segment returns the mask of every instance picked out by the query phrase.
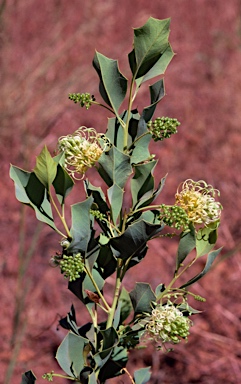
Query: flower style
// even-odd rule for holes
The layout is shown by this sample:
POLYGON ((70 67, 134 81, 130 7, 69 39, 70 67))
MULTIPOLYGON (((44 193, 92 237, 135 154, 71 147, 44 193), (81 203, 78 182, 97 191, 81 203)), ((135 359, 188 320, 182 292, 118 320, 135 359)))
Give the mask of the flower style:
POLYGON ((189 334, 189 329, 192 324, 192 322, 188 317, 184 316, 182 312, 176 307, 171 303, 164 305, 158 305, 153 309, 149 319, 147 318, 147 322, 145 328, 145 334, 149 337, 156 342, 160 342, 163 344, 167 342, 176 344, 180 342, 182 338, 186 340, 189 334))
POLYGON ((103 151, 100 145, 99 139, 100 137, 94 128, 81 127, 73 133, 66 136, 60 137, 58 141, 58 149, 60 152, 64 152, 65 158, 65 166, 71 175, 75 178, 75 173, 80 174, 83 176, 88 169, 93 166, 100 157, 103 151))
POLYGON ((196 182, 188 178, 182 185, 181 191, 179 193, 179 187, 176 194, 176 204, 183 208, 186 213, 188 217, 190 222, 194 224, 200 224, 206 226, 211 223, 219 221, 220 219, 222 207, 220 203, 215 200, 215 195, 221 193, 210 185, 209 185, 204 181, 198 181, 196 182))

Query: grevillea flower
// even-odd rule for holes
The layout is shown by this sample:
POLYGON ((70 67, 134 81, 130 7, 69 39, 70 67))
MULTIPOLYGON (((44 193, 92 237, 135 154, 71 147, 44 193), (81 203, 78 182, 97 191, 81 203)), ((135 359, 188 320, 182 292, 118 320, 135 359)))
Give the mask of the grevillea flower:
POLYGON ((75 173, 80 174, 83 176, 88 169, 93 166, 100 157, 103 151, 101 147, 99 141, 100 137, 94 128, 81 127, 72 134, 65 136, 60 137, 58 141, 58 149, 60 152, 64 152, 65 158, 65 165, 70 174, 75 178, 75 173))
POLYGON ((150 338, 156 342, 160 342, 163 344, 167 342, 170 342, 175 344, 179 343, 181 339, 187 339, 189 333, 189 329, 192 324, 192 322, 188 317, 184 316, 182 312, 176 307, 171 303, 164 305, 157 305, 150 315, 146 320, 145 331, 145 335, 150 338))
POLYGON ((196 182, 190 179, 188 179, 178 189, 176 195, 176 204, 180 206, 186 213, 189 219, 194 225, 198 224, 206 226, 211 223, 219 221, 220 219, 222 207, 220 203, 215 200, 215 196, 221 193, 210 185, 209 185, 204 181, 198 181, 196 182))

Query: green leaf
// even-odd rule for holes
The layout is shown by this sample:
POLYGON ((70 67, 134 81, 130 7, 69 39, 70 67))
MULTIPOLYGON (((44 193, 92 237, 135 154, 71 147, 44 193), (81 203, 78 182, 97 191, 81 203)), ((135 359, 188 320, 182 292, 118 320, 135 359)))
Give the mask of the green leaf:
POLYGON ((122 208, 123 198, 124 194, 124 190, 117 185, 115 184, 113 184, 107 191, 108 198, 110 203, 112 216, 112 221, 113 219, 114 224, 116 224, 121 210, 122 208))
POLYGON ((113 253, 111 249, 110 248, 109 244, 105 246, 101 246, 100 252, 99 255, 97 262, 102 271, 102 275, 105 280, 108 276, 109 276, 115 272, 117 263, 116 259, 113 255, 113 253))
POLYGON ((196 244, 197 256, 200 257, 210 252, 213 248, 216 242, 217 238, 217 228, 214 229, 209 227, 206 227, 199 230, 196 236, 196 244))
POLYGON ((135 315, 144 313, 145 312, 150 313, 152 310, 151 302, 155 302, 156 298, 156 297, 153 291, 148 283, 136 283, 134 289, 130 292, 130 296, 132 303, 134 309, 135 315))
POLYGON ((39 180, 44 185, 46 189, 49 189, 56 176, 57 170, 57 164, 51 156, 46 146, 44 146, 44 147, 40 154, 37 158, 36 161, 36 165, 34 169, 34 172, 39 180))
MULTIPOLYGON (((114 118, 108 118, 108 123, 107 127, 106 136, 110 141, 112 145, 113 145, 121 151, 123 150, 124 144, 124 130, 119 121, 116 117, 112 117, 114 118)), ((123 121, 127 113, 127 111, 123 111, 125 112, 121 114, 121 118, 123 121)))
POLYGON ((189 286, 197 281, 203 277, 210 269, 214 261, 219 254, 222 249, 222 247, 217 250, 213 251, 208 254, 207 260, 204 268, 201 273, 198 274, 191 279, 186 283, 181 286, 180 288, 184 288, 188 286, 189 286))
POLYGON ((165 52, 169 45, 168 40, 170 30, 169 27, 170 23, 170 19, 159 20, 154 18, 150 17, 146 23, 142 27, 134 29, 134 50, 130 53, 129 57, 129 61, 132 72, 134 78, 144 77, 153 67, 158 61, 165 52))
POLYGON ((71 235, 73 239, 68 249, 68 251, 86 252, 91 235, 91 226, 90 211, 92 204, 94 200, 92 196, 89 196, 85 201, 72 205, 71 208, 72 225, 70 231, 71 235))
POLYGON ((195 230, 193 226, 190 226, 190 231, 186 232, 183 232, 180 236, 180 240, 178 248, 176 264, 176 271, 177 271, 182 263, 191 251, 195 248, 196 244, 196 241, 195 230))
POLYGON ((124 324, 123 323, 128 317, 133 309, 132 303, 128 291, 123 287, 119 298, 120 308, 120 324, 124 324))
POLYGON ((62 166, 58 164, 57 167, 57 171, 55 179, 53 180, 53 184, 58 200, 61 205, 63 205, 67 196, 71 191, 74 185, 74 182, 67 172, 62 166))
MULTIPOLYGON (((80 278, 74 281, 68 283, 68 289, 73 293, 86 305, 90 303, 91 303, 91 305, 95 304, 89 299, 87 293, 84 291, 87 290, 96 293, 96 289, 88 275, 82 274, 80 278)), ((102 290, 105 281, 104 280, 97 269, 93 268, 91 272, 92 276, 95 281, 96 285, 98 286, 99 290, 102 290)))
MULTIPOLYGON (((92 292, 96 293, 96 289, 88 275, 86 275, 83 282, 83 297, 86 298, 87 296, 85 290, 88 290, 92 292)), ((103 288, 105 281, 100 274, 99 271, 94 268, 93 268, 91 272, 93 278, 95 282, 99 289, 100 291, 103 288)))
POLYGON ((118 110, 124 99, 126 94, 127 88, 127 80, 119 70, 117 60, 110 59, 103 55, 98 52, 96 52, 93 62, 93 65, 97 72, 99 76, 100 80, 100 93, 102 97, 107 104, 112 107, 116 115, 118 115, 118 110))
POLYGON ((15 194, 18 201, 25 204, 30 204, 30 200, 26 193, 25 187, 27 186, 31 173, 23 170, 22 169, 12 165, 10 167, 10 178, 14 181, 15 187, 15 194))
POLYGON ((36 380, 36 378, 32 371, 29 371, 25 372, 22 376, 22 380, 20 384, 34 384, 36 380))
POLYGON ((161 56, 154 66, 148 71, 146 75, 141 78, 140 81, 138 80, 139 84, 141 81, 141 84, 157 76, 163 75, 165 72, 167 67, 174 56, 174 53, 169 43, 161 56))
POLYGON ((132 195, 133 207, 134 207, 144 194, 151 191, 152 194, 154 187, 154 178, 152 172, 157 163, 157 161, 150 161, 146 163, 134 165, 134 168, 135 174, 131 181, 131 191, 132 195))
POLYGON ((36 216, 38 220, 46 223, 55 230, 56 230, 52 214, 51 206, 48 197, 47 191, 44 187, 44 198, 43 195, 43 186, 34 173, 30 173, 23 170, 17 167, 11 165, 10 172, 10 176, 13 181, 15 185, 15 192, 17 200, 32 207, 35 211, 36 216))
POLYGON ((183 312, 183 315, 186 316, 198 314, 202 312, 202 311, 197 310, 191 307, 187 302, 183 302, 182 304, 178 305, 178 309, 182 312, 183 312))
POLYGON ((81 371, 84 367, 86 363, 84 355, 84 350, 85 346, 89 343, 88 339, 84 338, 73 333, 69 332, 64 339, 60 345, 58 349, 56 354, 56 358, 60 366, 66 374, 74 378, 78 378, 81 371))
POLYGON ((104 193, 101 188, 102 187, 96 187, 94 186, 86 179, 84 182, 85 189, 89 197, 90 196, 92 195, 94 199, 94 203, 97 205, 98 209, 101 213, 105 214, 110 210, 106 202, 105 194, 104 193))
POLYGON ((107 380, 120 375, 123 374, 123 368, 126 366, 128 359, 127 349, 121 346, 115 346, 113 349, 111 354, 109 358, 105 363, 101 369, 98 377, 101 383, 105 383, 106 381, 107 380))
POLYGON ((115 250, 115 256, 120 258, 124 260, 131 259, 138 259, 135 263, 142 260, 146 253, 147 249, 147 241, 149 240, 157 234, 162 230, 162 225, 154 225, 144 221, 145 220, 138 220, 132 224, 128 226, 128 227, 123 234, 114 238, 110 239, 110 243, 111 247, 115 250))
POLYGON ((135 371, 134 374, 134 382, 137 384, 145 384, 149 381, 151 376, 151 372, 150 371, 151 367, 145 367, 147 368, 142 368, 135 371))
POLYGON ((165 80, 161 79, 151 86, 149 87, 150 91, 151 101, 151 105, 145 108, 144 109, 142 115, 146 123, 151 120, 152 117, 155 111, 157 105, 160 101, 165 95, 164 85, 164 81, 165 80))
POLYGON ((117 149, 114 145, 108 152, 103 153, 99 160, 99 167, 98 171, 101 176, 108 186, 111 187, 114 183, 121 188, 123 188, 125 184, 132 172, 132 168, 130 164, 130 157, 117 149))
POLYGON ((88 379, 89 379, 88 384, 98 384, 95 374, 95 372, 92 372, 88 379))
POLYGON ((40 181, 37 177, 35 173, 32 172, 30 175, 27 185, 25 189, 26 192, 32 204, 38 208, 40 208, 44 200, 46 189, 45 187, 40 181))
POLYGON ((147 192, 140 198, 135 207, 135 209, 140 209, 138 208, 146 207, 153 202, 160 193, 162 190, 165 184, 166 176, 163 178, 162 178, 157 189, 153 191, 151 190, 147 192))
POLYGON ((101 358, 104 359, 112 350, 115 345, 117 345, 119 340, 118 335, 116 331, 113 327, 108 328, 108 329, 100 331, 102 335, 103 339, 103 345, 102 350, 100 353, 101 358))
MULTIPOLYGON (((130 147, 131 161, 132 164, 137 164, 145 161, 149 159, 151 155, 150 154, 148 146, 152 138, 147 128, 147 125, 144 119, 140 116, 138 121, 137 128, 133 133, 132 131, 132 143, 130 147)), ((131 128, 131 124, 130 123, 129 128, 131 128)))

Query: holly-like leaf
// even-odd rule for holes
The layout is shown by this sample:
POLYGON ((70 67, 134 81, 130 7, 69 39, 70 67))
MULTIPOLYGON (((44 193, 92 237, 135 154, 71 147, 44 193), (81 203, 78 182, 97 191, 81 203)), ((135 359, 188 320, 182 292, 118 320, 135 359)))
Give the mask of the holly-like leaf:
POLYGON ((129 54, 129 61, 130 65, 133 75, 133 77, 137 79, 146 75, 154 66, 165 52, 169 45, 168 39, 169 35, 169 31, 170 19, 159 20, 154 18, 150 17, 146 23, 142 27, 134 29, 134 47, 133 51, 129 54))
POLYGON ((22 380, 20 384, 34 384, 36 380, 36 378, 32 371, 29 371, 25 372, 22 376, 22 380))
POLYGON ((23 170, 17 167, 11 165, 10 172, 10 178, 14 181, 16 198, 22 203, 26 204, 33 208, 35 211, 36 216, 38 220, 46 223, 56 231, 56 226, 55 226, 50 203, 48 197, 47 191, 39 180, 33 172, 31 173, 23 170))
POLYGON ((133 309, 132 303, 128 291, 123 287, 119 298, 120 308, 120 324, 122 324, 127 318, 130 314, 133 309))
POLYGON ((214 247, 217 240, 217 228, 207 227, 206 227, 199 230, 196 236, 196 244, 197 256, 200 257, 204 255, 209 253, 213 248, 214 247))
POLYGON ((142 368, 135 371, 134 374, 134 380, 135 384, 145 384, 149 381, 151 376, 151 372, 150 371, 151 367, 145 367, 147 368, 142 368))
POLYGON ((180 240, 178 248, 176 264, 176 271, 177 271, 182 263, 191 251, 195 248, 196 244, 196 239, 195 230, 193 226, 190 226, 189 231, 187 232, 183 232, 180 237, 180 240))
POLYGON ((152 310, 151 302, 153 302, 157 299, 153 291, 148 283, 136 283, 135 288, 130 292, 130 296, 132 303, 134 309, 135 315, 140 314, 144 312, 150 313, 152 310))
POLYGON ((56 354, 56 358, 60 366, 66 374, 71 377, 78 378, 80 373, 84 367, 86 363, 85 355, 84 351, 85 347, 89 344, 89 340, 75 334, 70 331, 66 336, 60 345, 58 349, 56 354))
POLYGON ((102 187, 96 187, 90 183, 90 181, 86 179, 84 182, 85 189, 88 195, 88 196, 92 195, 94 199, 94 203, 97 205, 98 209, 101 213, 106 214, 109 210, 109 208, 106 202, 105 194, 104 193, 101 188, 102 187))
POLYGON ((154 178, 152 173, 157 162, 158 161, 149 161, 149 162, 141 164, 134 165, 133 169, 134 167, 135 174, 131 181, 131 191, 132 195, 133 205, 134 209, 137 203, 142 197, 144 195, 149 192, 152 194, 154 187, 154 178))
POLYGON ((116 115, 118 115, 118 110, 124 99, 126 94, 127 88, 127 80, 119 70, 117 60, 110 59, 103 55, 98 52, 96 52, 93 62, 93 65, 97 72, 99 76, 100 80, 100 93, 102 97, 107 104, 112 107, 116 115))
POLYGON ((137 79, 136 84, 137 82, 137 86, 139 86, 143 83, 157 76, 163 75, 165 72, 170 62, 174 56, 175 55, 169 43, 159 59, 156 63, 146 74, 146 75, 141 78, 137 79))
POLYGON ((151 120, 152 117, 155 111, 157 105, 161 99, 165 96, 164 81, 165 80, 161 79, 154 84, 149 87, 150 89, 151 105, 145 108, 144 109, 142 115, 146 123, 151 120))
POLYGON ((115 184, 113 184, 107 191, 108 198, 110 203, 112 216, 113 222, 116 224, 117 221, 121 210, 122 208, 123 198, 124 194, 124 190, 117 185, 115 184))
POLYGON ((127 180, 132 172, 132 168, 130 164, 130 157, 117 149, 114 145, 108 152, 103 153, 99 160, 99 167, 98 171, 101 176, 110 188, 114 183, 121 188, 123 188, 127 180))
POLYGON ((57 171, 55 179, 53 180, 53 184, 58 200, 61 205, 63 205, 67 196, 71 191, 74 185, 74 182, 65 169, 59 164, 57 166, 57 171))
POLYGON ((153 190, 150 190, 143 195, 139 200, 136 205, 135 208, 136 209, 143 207, 146 207, 152 203, 160 193, 162 190, 164 186, 166 178, 166 176, 163 178, 162 178, 157 189, 152 191, 153 190))
POLYGON ((116 257, 118 257, 124 260, 136 258, 139 258, 139 262, 145 255, 147 250, 147 241, 149 240, 157 234, 162 230, 162 225, 158 224, 159 225, 154 225, 144 221, 145 220, 138 220, 132 224, 128 226, 128 227, 123 234, 114 238, 110 239, 110 245, 115 251, 114 253, 116 257))
POLYGON ((105 383, 106 381, 107 380, 120 375, 123 374, 123 369, 126 365, 128 360, 127 349, 121 346, 117 345, 113 349, 108 359, 103 366, 100 371, 99 375, 99 379, 101 383, 105 383))
POLYGON ((57 170, 57 164, 51 156, 46 146, 44 146, 44 147, 40 154, 37 158, 36 161, 36 165, 34 169, 34 172, 39 180, 44 185, 46 189, 49 189, 56 176, 57 170))
POLYGON ((71 308, 66 317, 60 319, 59 323, 61 327, 65 328, 66 329, 70 330, 74 333, 78 335, 79 335, 77 324, 76 322, 75 309, 72 303, 71 308))
POLYGON ((217 250, 213 251, 208 254, 206 263, 204 268, 201 273, 198 274, 191 279, 186 283, 181 286, 180 288, 184 288, 188 286, 189 286, 202 278, 210 269, 214 261, 219 254, 222 249, 222 247, 217 250))
POLYGON ((72 205, 71 207, 72 225, 70 231, 71 235, 73 239, 67 251, 78 251, 85 253, 87 250, 88 245, 91 235, 91 226, 90 211, 92 204, 94 200, 92 196, 89 196, 85 201, 72 205))

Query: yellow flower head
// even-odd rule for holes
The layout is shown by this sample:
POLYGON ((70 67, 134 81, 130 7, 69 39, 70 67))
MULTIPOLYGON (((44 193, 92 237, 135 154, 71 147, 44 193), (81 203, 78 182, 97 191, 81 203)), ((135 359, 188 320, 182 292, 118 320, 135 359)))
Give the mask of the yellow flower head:
POLYGON ((65 158, 65 165, 70 174, 75 178, 75 173, 80 174, 83 176, 88 169, 93 166, 100 157, 103 151, 100 145, 99 140, 99 134, 92 128, 81 127, 73 133, 66 136, 60 137, 58 141, 58 149, 60 152, 64 152, 65 158))
POLYGON ((201 180, 196 182, 188 178, 181 186, 181 191, 179 186, 176 195, 176 204, 183 208, 187 215, 190 221, 194 224, 198 224, 206 226, 211 223, 219 221, 220 219, 222 207, 220 203, 215 200, 215 194, 219 195, 221 193, 210 185, 206 184, 206 182, 201 180))

